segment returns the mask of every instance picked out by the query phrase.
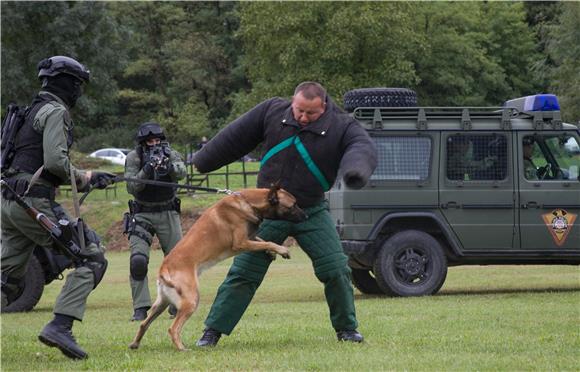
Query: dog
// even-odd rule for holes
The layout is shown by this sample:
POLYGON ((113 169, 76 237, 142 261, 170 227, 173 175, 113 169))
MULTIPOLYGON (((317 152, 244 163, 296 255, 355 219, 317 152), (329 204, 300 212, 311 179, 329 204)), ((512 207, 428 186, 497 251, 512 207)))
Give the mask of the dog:
POLYGON ((147 317, 140 325, 137 333, 129 348, 137 350, 145 333, 153 321, 172 303, 177 309, 177 313, 168 332, 175 346, 181 351, 186 350, 181 340, 181 331, 185 323, 196 310, 199 300, 198 282, 201 272, 225 259, 245 251, 266 251, 272 255, 278 254, 287 259, 290 257, 288 248, 274 243, 264 241, 255 236, 259 225, 264 218, 302 222, 308 217, 297 205, 295 198, 288 192, 276 185, 269 188, 247 189, 228 195, 204 212, 187 233, 164 259, 158 271, 157 286, 157 297, 147 317))

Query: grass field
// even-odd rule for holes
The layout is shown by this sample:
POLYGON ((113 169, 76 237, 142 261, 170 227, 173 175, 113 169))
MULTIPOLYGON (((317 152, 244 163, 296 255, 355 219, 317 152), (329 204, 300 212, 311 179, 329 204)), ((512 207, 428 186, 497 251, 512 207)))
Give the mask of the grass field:
MULTIPOLYGON (((33 312, 21 314, 2 314, 1 319, 1 367, 3 371, 80 370, 139 370, 162 371, 185 370, 412 370, 420 371, 465 370, 580 370, 580 268, 571 266, 529 266, 461 267, 451 268, 446 283, 438 296, 418 298, 393 298, 366 296, 356 292, 356 303, 360 329, 367 339, 364 344, 339 344, 331 327, 321 285, 314 276, 308 258, 297 248, 292 248, 293 259, 276 261, 241 322, 231 336, 223 338, 214 350, 196 350, 194 344, 203 329, 203 321, 231 261, 224 262, 204 274, 201 279, 201 301, 199 309, 184 327, 183 340, 193 350, 177 352, 166 333, 171 321, 165 313, 152 325, 139 350, 129 350, 127 346, 136 332, 137 324, 128 321, 132 312, 128 279, 128 252, 112 252, 108 254, 110 266, 104 280, 89 298, 85 320, 74 327, 76 338, 90 356, 88 360, 79 362, 70 361, 54 348, 48 348, 37 341, 37 334, 51 317, 53 302, 63 282, 58 282, 47 287, 40 303, 33 312)), ((154 251, 149 270, 154 272, 161 260, 160 251, 154 251)))

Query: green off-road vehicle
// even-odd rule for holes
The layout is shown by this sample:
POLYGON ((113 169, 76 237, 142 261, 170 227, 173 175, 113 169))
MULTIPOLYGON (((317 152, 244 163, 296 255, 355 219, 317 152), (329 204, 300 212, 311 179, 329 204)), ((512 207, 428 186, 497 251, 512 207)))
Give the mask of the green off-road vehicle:
POLYGON ((416 93, 407 89, 380 88, 355 90, 345 94, 345 107, 368 131, 375 143, 378 153, 378 165, 367 186, 360 190, 349 189, 339 180, 328 193, 331 212, 351 266, 354 285, 363 293, 402 296, 430 295, 436 293, 444 283, 448 266, 465 265, 528 264, 580 264, 580 180, 580 129, 575 125, 562 123, 557 98, 552 95, 537 95, 507 101, 503 107, 416 107, 416 93))

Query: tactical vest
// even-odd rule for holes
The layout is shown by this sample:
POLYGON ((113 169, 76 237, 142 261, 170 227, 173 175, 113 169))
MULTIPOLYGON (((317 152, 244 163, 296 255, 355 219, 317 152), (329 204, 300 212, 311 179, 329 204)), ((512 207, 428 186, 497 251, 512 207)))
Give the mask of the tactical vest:
MULTIPOLYGON (((176 194, 176 188, 151 185, 145 185, 144 189, 139 192, 135 193, 135 197, 138 201, 149 202, 155 202, 172 201, 176 194)), ((139 154, 141 167, 144 165, 144 153, 140 145, 136 152, 139 154)), ((169 174, 161 177, 156 181, 167 182, 173 182, 169 174)))
MULTIPOLYGON (((44 164, 43 143, 43 133, 39 133, 33 129, 34 120, 39 110, 45 105, 50 102, 55 101, 55 99, 49 95, 37 95, 32 102, 22 127, 18 132, 15 139, 15 155, 11 165, 15 170, 33 174, 44 164)), ((40 177, 52 183, 56 188, 64 181, 46 170, 43 170, 40 177)), ((71 148, 73 141, 72 130, 69 129, 67 135, 67 149, 71 148)))

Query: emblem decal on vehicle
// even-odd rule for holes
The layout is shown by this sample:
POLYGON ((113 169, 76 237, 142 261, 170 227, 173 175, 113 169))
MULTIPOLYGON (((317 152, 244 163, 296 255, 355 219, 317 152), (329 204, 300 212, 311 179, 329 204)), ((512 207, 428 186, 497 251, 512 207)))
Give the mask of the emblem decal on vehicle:
POLYGON ((577 215, 572 213, 569 213, 561 209, 557 209, 549 213, 542 215, 544 221, 556 244, 560 246, 564 243, 576 219, 577 215))

